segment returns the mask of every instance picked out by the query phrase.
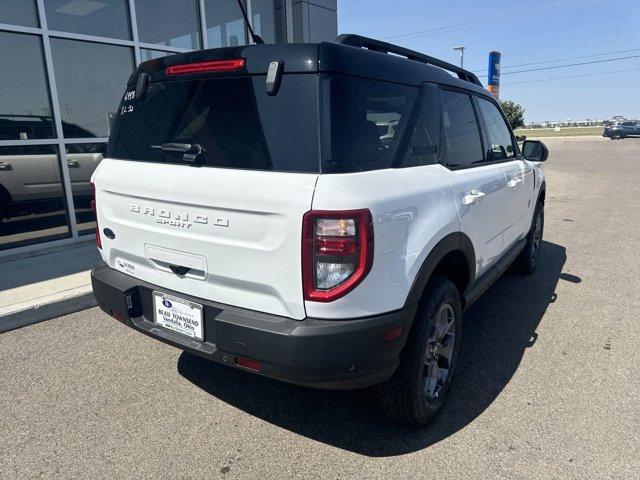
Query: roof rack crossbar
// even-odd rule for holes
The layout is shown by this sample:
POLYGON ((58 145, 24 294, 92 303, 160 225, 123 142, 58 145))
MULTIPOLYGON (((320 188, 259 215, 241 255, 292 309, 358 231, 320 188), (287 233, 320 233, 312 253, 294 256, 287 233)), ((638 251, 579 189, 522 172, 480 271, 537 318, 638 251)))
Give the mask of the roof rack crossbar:
POLYGON ((411 60, 435 66, 456 74, 459 79, 470 82, 482 87, 482 85, 476 75, 469 71, 449 63, 413 50, 402 47, 378 40, 354 34, 341 34, 334 41, 341 44, 370 50, 382 53, 399 55, 411 60))

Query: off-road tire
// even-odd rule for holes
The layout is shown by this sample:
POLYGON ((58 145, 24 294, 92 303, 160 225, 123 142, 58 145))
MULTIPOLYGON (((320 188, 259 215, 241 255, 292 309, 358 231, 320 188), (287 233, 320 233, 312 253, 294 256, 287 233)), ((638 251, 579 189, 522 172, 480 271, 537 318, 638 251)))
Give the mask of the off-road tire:
POLYGON ((527 235, 526 240, 526 244, 523 250, 516 259, 515 264, 518 270, 525 274, 532 274, 537 268, 539 262, 540 252, 542 245, 542 241, 544 229, 544 204, 538 200, 534 213, 530 230, 527 235), (538 219, 541 223, 538 225, 538 219))
POLYGON ((394 420, 406 424, 418 426, 425 425, 432 421, 442 409, 448 395, 460 351, 462 336, 462 312, 460 294, 452 281, 444 277, 434 276, 427 284, 405 346, 400 355, 400 364, 393 376, 383 384, 374 387, 375 398, 382 411, 394 420), (448 373, 435 398, 429 398, 425 362, 428 354, 429 340, 435 327, 437 316, 443 307, 448 311, 452 311, 454 316, 454 335, 451 359, 448 373))

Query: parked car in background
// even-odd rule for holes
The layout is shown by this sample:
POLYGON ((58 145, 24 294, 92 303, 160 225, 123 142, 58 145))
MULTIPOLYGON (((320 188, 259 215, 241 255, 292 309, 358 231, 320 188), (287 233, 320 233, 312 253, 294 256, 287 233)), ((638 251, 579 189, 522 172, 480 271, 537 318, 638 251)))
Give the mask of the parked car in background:
POLYGON ((603 137, 608 137, 613 140, 619 140, 627 137, 631 137, 640 136, 640 121, 634 120, 626 120, 621 122, 612 124, 605 127, 603 133, 603 137))
MULTIPOLYGON (((3 147, 0 153, 0 220, 17 216, 50 212, 64 209, 64 195, 61 177, 58 150, 52 145, 34 146, 17 146, 3 147)), ((67 165, 75 203, 79 206, 89 207, 92 195, 90 179, 95 169, 104 156, 101 152, 86 152, 74 145, 69 145, 67 156, 67 165)))

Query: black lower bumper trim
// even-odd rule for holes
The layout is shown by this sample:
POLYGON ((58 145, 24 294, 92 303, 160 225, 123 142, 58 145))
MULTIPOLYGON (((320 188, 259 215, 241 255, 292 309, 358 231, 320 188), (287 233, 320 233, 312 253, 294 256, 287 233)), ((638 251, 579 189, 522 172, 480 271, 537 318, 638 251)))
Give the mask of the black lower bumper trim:
POLYGON ((131 327, 159 340, 214 361, 236 367, 235 359, 239 356, 260 361, 260 374, 288 382, 317 388, 340 389, 363 388, 383 382, 391 376, 397 367, 400 353, 406 341, 416 309, 415 304, 396 311, 370 317, 347 320, 328 320, 309 318, 299 320, 267 314, 209 301, 158 287, 136 279, 102 264, 93 270, 91 275, 94 294, 100 307, 107 313, 131 327), (204 341, 195 340, 163 328, 154 323, 152 293, 156 289, 203 305, 204 325, 204 341), (384 342, 385 333, 403 325, 402 335, 396 339, 384 342))

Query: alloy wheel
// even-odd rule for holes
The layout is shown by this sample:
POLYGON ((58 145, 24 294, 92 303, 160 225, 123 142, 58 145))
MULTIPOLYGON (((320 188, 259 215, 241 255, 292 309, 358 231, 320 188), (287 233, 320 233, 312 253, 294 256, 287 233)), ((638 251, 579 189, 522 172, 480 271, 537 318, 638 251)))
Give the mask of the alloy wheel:
POLYGON ((440 393, 450 374, 454 353, 454 348, 456 333, 456 322, 455 313, 451 305, 447 303, 443 303, 440 307, 436 315, 435 321, 428 338, 423 373, 424 385, 427 401, 434 401, 439 397, 440 393))

